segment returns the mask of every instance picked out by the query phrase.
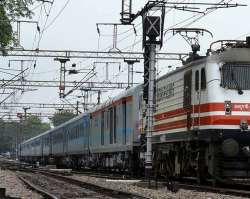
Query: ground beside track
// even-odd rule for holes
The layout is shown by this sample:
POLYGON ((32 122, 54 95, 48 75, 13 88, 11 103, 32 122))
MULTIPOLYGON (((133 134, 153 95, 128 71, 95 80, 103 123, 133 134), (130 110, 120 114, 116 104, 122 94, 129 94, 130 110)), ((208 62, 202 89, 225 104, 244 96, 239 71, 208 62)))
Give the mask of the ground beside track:
POLYGON ((108 196, 104 194, 99 193, 83 187, 77 186, 67 182, 55 179, 56 178, 46 176, 42 174, 38 173, 30 173, 18 172, 18 175, 27 180, 33 184, 41 188, 54 196, 59 199, 77 199, 75 198, 83 199, 87 198, 96 199, 113 199, 118 197, 116 197, 108 196))
POLYGON ((239 197, 222 194, 218 193, 206 192, 190 190, 183 189, 179 189, 177 193, 168 192, 170 191, 165 187, 159 187, 157 190, 144 188, 136 185, 136 183, 129 183, 125 181, 120 180, 118 181, 106 179, 105 178, 91 177, 86 175, 80 174, 82 175, 76 175, 70 176, 71 178, 94 184, 108 188, 116 189, 121 191, 140 194, 140 195, 154 199, 208 199, 248 199, 245 197, 239 197))
MULTIPOLYGON (((246 197, 239 197, 228 195, 217 193, 208 192, 202 191, 197 191, 184 189, 180 189, 177 193, 168 192, 170 191, 165 187, 161 187, 159 186, 158 190, 150 189, 144 187, 136 186, 139 184, 118 180, 118 181, 106 178, 94 177, 87 174, 75 174, 68 177, 90 183, 100 186, 108 188, 142 195, 142 196, 154 199, 169 199, 167 198, 176 199, 246 199, 246 197)), ((42 197, 35 192, 33 192, 26 188, 26 186, 16 177, 16 173, 12 171, 4 170, 0 170, 0 188, 7 188, 7 195, 15 197, 20 197, 24 199, 41 199, 42 197)))
POLYGON ((17 178, 16 173, 8 170, 2 170, 0 167, 0 188, 6 188, 6 195, 8 196, 15 197, 19 197, 23 199, 42 199, 43 197, 37 193, 29 189, 17 178))

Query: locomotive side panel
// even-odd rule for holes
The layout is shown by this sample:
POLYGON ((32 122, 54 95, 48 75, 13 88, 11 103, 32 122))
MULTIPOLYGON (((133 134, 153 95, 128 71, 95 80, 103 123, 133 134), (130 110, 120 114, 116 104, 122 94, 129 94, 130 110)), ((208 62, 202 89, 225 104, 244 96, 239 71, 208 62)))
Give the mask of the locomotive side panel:
POLYGON ((156 111, 154 116, 155 120, 155 124, 154 128, 155 132, 154 135, 158 135, 168 133, 175 132, 179 132, 186 131, 186 124, 185 122, 187 118, 186 113, 183 109, 183 102, 184 82, 183 77, 184 71, 183 73, 179 73, 168 78, 164 78, 160 79, 157 83, 157 93, 156 97, 157 103, 156 111))

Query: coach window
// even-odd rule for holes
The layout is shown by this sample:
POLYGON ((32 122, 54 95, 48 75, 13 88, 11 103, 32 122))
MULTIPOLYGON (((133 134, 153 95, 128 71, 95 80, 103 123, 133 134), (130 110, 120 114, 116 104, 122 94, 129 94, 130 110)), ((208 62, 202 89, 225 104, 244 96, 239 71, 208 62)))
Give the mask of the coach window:
POLYGON ((106 113, 106 128, 109 129, 109 110, 108 110, 104 113, 106 113))
POLYGON ((104 122, 105 124, 104 119, 104 111, 102 111, 101 116, 101 145, 104 145, 104 122))
POLYGON ((126 106, 127 108, 126 101, 123 101, 122 104, 122 113, 123 125, 123 129, 122 127, 123 131, 122 130, 123 134, 123 137, 122 138, 123 142, 122 142, 125 146, 126 142, 126 131, 127 127, 126 129, 127 119, 127 117, 126 108, 127 110, 126 106))
POLYGON ((78 132, 78 137, 80 138, 81 137, 80 130, 80 125, 77 126, 78 132))
POLYGON ((116 132, 117 128, 116 130, 117 126, 117 114, 116 110, 117 112, 116 105, 113 110, 114 114, 113 112, 114 116, 113 122, 114 121, 113 125, 114 131, 113 129, 114 137, 114 143, 118 142, 117 141, 117 130, 116 132))
POLYGON ((196 70, 195 75, 195 91, 199 91, 199 70, 196 70))
POLYGON ((201 90, 205 90, 206 88, 206 77, 205 68, 202 68, 201 71, 201 90))
POLYGON ((114 127, 113 123, 114 123, 113 117, 114 119, 113 112, 113 108, 110 108, 109 111, 109 126, 110 140, 110 144, 113 144, 114 138, 114 132, 113 129, 114 131, 113 125, 114 127))

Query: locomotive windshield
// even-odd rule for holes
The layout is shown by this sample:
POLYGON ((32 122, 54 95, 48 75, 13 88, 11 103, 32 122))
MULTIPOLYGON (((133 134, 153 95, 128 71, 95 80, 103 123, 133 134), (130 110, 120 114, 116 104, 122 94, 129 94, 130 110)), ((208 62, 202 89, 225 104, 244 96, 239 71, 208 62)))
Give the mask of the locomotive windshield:
POLYGON ((242 93, 242 90, 250 90, 250 63, 244 64, 246 63, 241 64, 233 63, 228 63, 224 65, 223 64, 222 71, 222 83, 221 81, 222 87, 230 89, 236 89, 240 92, 238 93, 242 93))

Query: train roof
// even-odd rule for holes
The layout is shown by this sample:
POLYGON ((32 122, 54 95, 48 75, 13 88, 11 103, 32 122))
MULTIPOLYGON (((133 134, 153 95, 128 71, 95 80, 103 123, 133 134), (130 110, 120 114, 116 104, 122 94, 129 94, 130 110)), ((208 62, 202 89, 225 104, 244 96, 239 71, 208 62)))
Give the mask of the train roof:
POLYGON ((37 139, 56 130, 62 128, 67 125, 73 122, 78 120, 87 115, 87 112, 83 113, 77 116, 62 124, 47 131, 38 135, 27 140, 22 143, 23 144, 24 144, 37 139))
POLYGON ((134 93, 137 90, 141 87, 141 84, 134 87, 133 87, 124 91, 123 91, 116 96, 111 98, 103 103, 89 110, 89 113, 93 113, 101 109, 103 109, 109 106, 114 103, 114 102, 119 100, 125 97, 127 97, 134 93))
POLYGON ((44 135, 45 135, 51 131, 49 130, 47 131, 46 131, 43 133, 29 139, 21 143, 21 144, 25 144, 37 139, 38 138, 44 135))
POLYGON ((113 103, 113 102, 125 97, 129 96, 137 89, 142 85, 138 85, 138 86, 131 88, 127 90, 123 91, 118 95, 112 98, 111 98, 103 103, 93 108, 88 111, 81 114, 58 126, 34 137, 27 140, 22 143, 23 144, 25 144, 37 139, 38 138, 39 138, 46 135, 47 134, 51 133, 72 123, 88 115, 106 107, 113 103))
POLYGON ((229 48, 225 49, 222 51, 216 51, 211 54, 212 55, 205 56, 201 56, 197 59, 190 62, 164 75, 157 79, 157 81, 159 81, 166 78, 171 76, 184 70, 195 65, 197 65, 208 62, 249 62, 250 64, 250 48, 245 48, 247 47, 243 48, 229 48))

